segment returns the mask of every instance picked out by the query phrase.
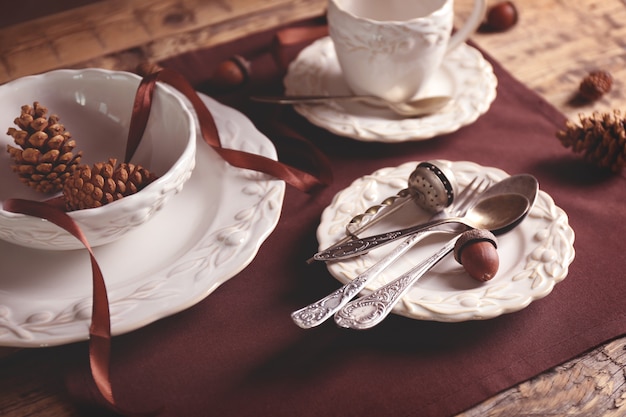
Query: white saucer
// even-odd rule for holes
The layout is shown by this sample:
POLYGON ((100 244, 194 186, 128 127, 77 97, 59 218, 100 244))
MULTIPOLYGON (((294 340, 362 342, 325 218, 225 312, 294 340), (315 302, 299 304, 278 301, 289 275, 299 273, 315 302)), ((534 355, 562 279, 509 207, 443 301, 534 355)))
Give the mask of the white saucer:
MULTIPOLYGON (((492 67, 484 58, 478 50, 466 44, 462 44, 449 53, 440 69, 419 96, 449 95, 454 98, 453 102, 436 114, 417 118, 403 118, 386 109, 379 109, 360 103, 339 103, 307 105, 301 104, 295 106, 296 111, 306 118, 312 123, 336 134, 364 141, 397 142, 428 139, 439 135, 456 131, 461 127, 472 123, 488 110, 496 95, 497 80, 492 67)), ((349 95, 351 92, 344 80, 336 57, 333 43, 329 36, 318 40, 303 50, 291 64, 284 80, 287 95, 349 95)))
MULTIPOLYGON (((547 296, 558 282, 564 279, 574 258, 574 233, 569 225, 566 213, 556 205, 547 193, 540 190, 536 202, 528 216, 518 227, 498 237, 499 271, 492 280, 482 283, 472 279, 450 254, 418 282, 394 309, 394 313, 415 319, 447 322, 486 319, 523 309, 533 301, 547 296)), ((338 193, 323 213, 317 235, 322 250, 345 236, 345 226, 351 218, 405 187, 408 176, 417 167, 417 161, 392 168, 385 168, 355 181, 349 187, 338 193)), ((438 233, 427 237, 389 268, 366 289, 366 294, 392 280, 435 252, 450 238, 450 234, 438 233)), ((328 263, 328 269, 337 280, 346 283, 367 269, 394 247, 390 244, 361 256, 344 261, 328 263)), ((504 171, 467 162, 437 161, 437 165, 450 167, 461 186, 465 186, 476 176, 488 177, 492 183, 508 176, 504 171)), ((385 219, 365 234, 372 235, 385 230, 393 230, 428 218, 427 213, 412 204, 402 208, 393 219, 385 219)))
MULTIPOLYGON (((95 249, 96 256, 103 271, 108 290, 113 334, 117 335, 137 329, 158 319, 186 309, 205 298, 221 284, 239 272, 251 262, 261 245, 277 224, 281 210, 285 187, 284 182, 253 171, 234 168, 225 163, 211 148, 198 138, 197 164, 191 178, 180 193, 150 221, 116 242, 95 249)), ((87 339, 91 313, 91 271, 88 254, 85 250, 57 252, 32 250, 0 241, 0 346, 30 347, 58 345, 87 339)), ((223 143, 226 147, 244 150, 276 159, 276 152, 269 139, 262 135, 244 115, 207 97, 201 97, 214 115, 223 143)))

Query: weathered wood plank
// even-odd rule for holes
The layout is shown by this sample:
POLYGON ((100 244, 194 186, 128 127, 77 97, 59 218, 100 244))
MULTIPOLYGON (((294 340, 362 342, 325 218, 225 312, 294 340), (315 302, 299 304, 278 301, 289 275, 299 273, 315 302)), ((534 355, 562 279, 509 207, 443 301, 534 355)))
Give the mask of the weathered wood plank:
MULTIPOLYGON (((580 0, 573 1, 561 0, 526 0, 515 2, 519 12, 519 23, 510 31, 499 33, 478 33, 472 38, 477 43, 527 86, 536 91, 570 118, 577 119, 578 113, 595 111, 611 111, 615 108, 626 108, 626 95, 623 82, 626 78, 626 24, 626 8, 622 1, 580 0), (581 80, 588 72, 595 69, 605 69, 613 74, 614 86, 611 92, 599 101, 581 106, 571 102, 581 80)), ((469 12, 472 3, 468 0, 456 0, 459 23, 469 12)))
POLYGON ((187 50, 184 45, 191 49, 211 46, 278 25, 320 14, 325 6, 325 2, 318 0, 233 0, 211 1, 189 0, 174 2, 167 0, 108 0, 11 26, 0 30, 0 83, 22 76, 62 67, 76 66, 94 59, 140 47, 147 51, 154 51, 145 57, 158 60, 187 50))
POLYGON ((506 391, 459 415, 456 417, 515 416, 561 416, 620 417, 626 415, 626 338, 621 338, 605 345, 567 363, 506 391))

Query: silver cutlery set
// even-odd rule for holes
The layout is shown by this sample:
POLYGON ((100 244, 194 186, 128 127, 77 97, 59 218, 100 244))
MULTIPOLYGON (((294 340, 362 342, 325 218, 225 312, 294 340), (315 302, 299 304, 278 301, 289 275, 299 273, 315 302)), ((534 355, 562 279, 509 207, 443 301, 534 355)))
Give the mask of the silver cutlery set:
POLYGON ((532 207, 538 192, 538 182, 533 176, 526 174, 510 176, 494 184, 483 178, 476 177, 459 193, 453 173, 430 162, 421 162, 411 174, 408 181, 408 187, 355 217, 346 225, 346 237, 330 247, 315 254, 309 261, 336 261, 360 255, 390 242, 401 241, 395 248, 368 269, 340 288, 323 298, 291 314, 293 321, 302 328, 315 327, 334 315, 336 324, 344 328, 362 329, 370 328, 381 322, 418 280, 454 249, 455 244, 464 232, 475 229, 486 229, 497 235, 508 231, 517 226, 525 217, 532 207), (387 268, 425 237, 433 233, 450 233, 454 235, 443 247, 394 280, 366 295, 353 299, 387 268), (410 201, 433 214, 428 221, 404 229, 385 232, 377 235, 360 238, 360 234, 383 219, 390 217, 410 201))

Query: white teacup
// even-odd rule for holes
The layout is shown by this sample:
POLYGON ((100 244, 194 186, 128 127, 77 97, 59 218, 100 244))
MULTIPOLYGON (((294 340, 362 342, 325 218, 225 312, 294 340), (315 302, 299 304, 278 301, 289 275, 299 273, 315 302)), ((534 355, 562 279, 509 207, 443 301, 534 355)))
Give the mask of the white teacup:
POLYGON ((446 53, 464 42, 477 28, 485 15, 486 0, 474 0, 474 9, 463 26, 452 36, 454 13, 453 0, 329 0, 327 16, 329 30, 346 83, 355 94, 374 95, 390 101, 403 102, 415 96, 441 64, 446 53))

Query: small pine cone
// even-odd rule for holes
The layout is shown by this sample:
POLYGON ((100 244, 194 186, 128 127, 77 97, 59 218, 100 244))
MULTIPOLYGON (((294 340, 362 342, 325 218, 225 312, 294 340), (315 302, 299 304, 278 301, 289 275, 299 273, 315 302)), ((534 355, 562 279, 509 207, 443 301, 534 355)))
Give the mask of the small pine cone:
POLYGON ((603 95, 607 93, 611 90, 613 80, 611 74, 605 71, 600 70, 589 73, 581 82, 579 88, 579 95, 586 100, 590 101, 594 101, 598 99, 603 95))
POLYGON ((80 162, 82 153, 73 153, 76 144, 59 120, 55 114, 46 118, 47 108, 41 106, 38 102, 34 102, 33 106, 27 105, 22 106, 20 116, 13 121, 20 128, 8 127, 7 135, 12 136, 17 147, 7 144, 7 151, 15 163, 10 167, 19 177, 21 181, 38 191, 46 193, 60 191, 63 186, 63 182, 73 173, 80 162))
POLYGON ((139 191, 157 178, 156 176, 141 166, 127 163, 117 164, 117 159, 110 159, 105 163, 97 163, 90 167, 82 164, 65 183, 63 190, 63 194, 66 201, 66 207, 67 211, 100 207, 107 204, 139 191))
POLYGON ((626 164, 626 121, 617 109, 612 113, 594 113, 589 117, 580 115, 580 126, 568 120, 565 129, 557 132, 556 136, 566 148, 571 148, 576 154, 582 154, 584 159, 596 165, 610 170, 616 173, 621 171, 626 164))

